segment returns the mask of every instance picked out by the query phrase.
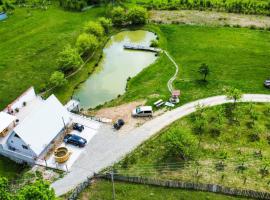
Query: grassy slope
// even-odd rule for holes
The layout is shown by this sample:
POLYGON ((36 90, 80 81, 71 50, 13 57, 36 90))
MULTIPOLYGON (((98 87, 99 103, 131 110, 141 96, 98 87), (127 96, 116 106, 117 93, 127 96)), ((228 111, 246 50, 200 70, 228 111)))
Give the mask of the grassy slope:
MULTIPOLYGON (((222 89, 226 86, 231 86, 236 87, 247 93, 265 93, 270 94, 270 91, 263 87, 263 81, 270 76, 270 33, 266 31, 260 31, 247 29, 209 27, 205 27, 182 25, 161 25, 156 30, 160 35, 161 41, 161 47, 167 49, 176 61, 181 67, 177 79, 174 84, 176 88, 181 90, 182 94, 182 103, 205 97, 216 95, 223 94, 222 89), (198 68, 203 63, 207 63, 211 71, 208 84, 203 84, 198 80, 201 78, 197 72, 198 68)), ((116 102, 130 101, 141 98, 147 98, 152 102, 161 97, 156 97, 156 99, 151 99, 151 94, 159 94, 163 97, 168 97, 169 95, 166 84, 170 76, 172 76, 175 69, 171 62, 163 55, 155 64, 141 72, 137 77, 131 79, 127 93, 116 102)))
POLYGON ((260 140, 255 142, 250 141, 250 134, 255 133, 257 130, 247 127, 247 122, 251 121, 249 108, 249 104, 239 104, 242 115, 239 116, 240 122, 240 126, 233 124, 229 124, 225 116, 222 124, 220 136, 213 136, 210 131, 218 123, 212 120, 216 120, 217 112, 216 107, 206 109, 207 123, 208 123, 201 138, 201 142, 196 153, 194 160, 189 164, 182 159, 170 156, 167 148, 165 144, 166 140, 166 135, 174 128, 178 129, 180 135, 182 130, 186 130, 198 138, 200 137, 194 133, 194 119, 191 115, 177 121, 168 127, 139 147, 116 166, 119 173, 133 175, 152 176, 163 179, 177 179, 195 182, 197 181, 205 183, 215 183, 232 187, 237 187, 268 191, 268 183, 270 176, 261 178, 259 171, 264 165, 263 160, 254 156, 254 152, 260 150, 262 151, 263 158, 270 158, 269 144, 267 138, 270 128, 269 115, 264 114, 270 105, 264 104, 258 104, 254 105, 254 109, 258 115, 258 122, 260 129, 260 140), (224 157, 227 157, 224 161, 226 166, 224 171, 217 171, 214 165, 224 157), (236 169, 243 161, 248 169, 242 173, 237 172, 236 169), (247 177, 247 183, 243 184, 244 177, 247 177), (197 169, 199 173, 198 177, 195 176, 197 169))
POLYGON ((11 179, 15 178, 20 175, 24 168, 22 165, 16 164, 16 163, 12 161, 7 158, 3 157, 1 157, 0 160, 0 177, 4 176, 5 177, 9 179, 11 179))
POLYGON ((4 22, 0 22, 0 42, 1 46, 0 63, 0 108, 2 108, 30 86, 34 85, 38 89, 40 89, 41 85, 47 81, 50 75, 57 67, 56 63, 57 55, 63 48, 64 45, 74 42, 76 36, 79 32, 86 21, 98 18, 96 17, 102 15, 104 8, 94 8, 82 13, 78 13, 65 11, 55 6, 51 6, 47 11, 35 10, 30 10, 30 16, 27 12, 27 9, 21 8, 17 8, 14 15, 4 22))
MULTIPOLYGON (((152 199, 159 200, 176 200, 174 199, 183 200, 206 200, 210 199, 221 200, 230 200, 243 199, 239 198, 210 193, 205 192, 201 192, 189 191, 177 189, 172 189, 157 187, 141 185, 116 182, 115 185, 116 195, 116 199, 121 200, 127 200, 125 199, 134 200, 148 200, 152 199)), ((112 186, 111 182, 105 181, 97 181, 94 185, 90 187, 82 193, 80 199, 103 200, 107 200, 112 199, 112 186)))

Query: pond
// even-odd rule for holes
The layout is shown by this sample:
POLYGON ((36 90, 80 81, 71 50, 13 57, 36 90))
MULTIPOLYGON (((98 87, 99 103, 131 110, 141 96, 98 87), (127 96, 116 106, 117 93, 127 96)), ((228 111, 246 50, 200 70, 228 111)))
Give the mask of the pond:
POLYGON ((103 51, 103 56, 101 60, 94 73, 90 75, 90 77, 75 90, 73 96, 80 100, 80 103, 83 108, 93 108, 99 105, 116 98, 119 95, 124 93, 126 87, 127 79, 136 75, 143 69, 153 63, 156 59, 155 54, 151 52, 128 50, 124 50, 123 45, 132 43, 133 44, 144 45, 149 46, 151 41, 156 38, 155 34, 151 32, 140 30, 136 31, 127 31, 121 32, 111 37, 105 47, 103 51))

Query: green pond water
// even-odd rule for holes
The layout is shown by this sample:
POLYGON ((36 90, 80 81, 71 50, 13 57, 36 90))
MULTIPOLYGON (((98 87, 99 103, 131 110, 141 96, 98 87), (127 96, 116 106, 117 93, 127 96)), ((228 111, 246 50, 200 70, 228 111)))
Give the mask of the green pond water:
POLYGON ((116 98, 120 94, 124 94, 128 77, 132 77, 136 75, 143 69, 153 63, 156 59, 155 54, 150 52, 129 50, 124 50, 123 45, 128 44, 150 45, 151 40, 155 39, 156 37, 153 33, 147 31, 139 30, 137 31, 127 31, 121 32, 111 37, 111 38, 106 45, 103 51, 103 57, 100 62, 94 73, 90 75, 91 76, 74 91, 74 96, 80 100, 80 103, 83 108, 93 108, 99 105, 116 98))

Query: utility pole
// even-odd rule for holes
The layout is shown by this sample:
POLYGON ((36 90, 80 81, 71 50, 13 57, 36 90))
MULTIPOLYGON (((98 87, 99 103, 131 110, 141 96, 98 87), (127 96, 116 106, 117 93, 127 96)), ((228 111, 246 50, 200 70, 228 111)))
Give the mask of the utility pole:
POLYGON ((112 187, 113 193, 113 200, 115 200, 115 192, 114 179, 114 172, 112 169, 111 174, 112 187))

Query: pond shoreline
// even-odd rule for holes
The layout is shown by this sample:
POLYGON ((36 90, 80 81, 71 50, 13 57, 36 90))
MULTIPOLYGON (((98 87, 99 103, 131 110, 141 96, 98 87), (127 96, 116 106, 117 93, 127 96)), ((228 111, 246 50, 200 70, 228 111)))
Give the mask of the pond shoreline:
MULTIPOLYGON (((73 91, 71 97, 74 97, 78 88, 93 76, 94 72, 100 67, 100 64, 103 58, 104 52, 104 50, 109 41, 115 36, 116 36, 119 34, 126 32, 139 31, 143 31, 148 32, 147 34, 151 33, 156 38, 158 37, 157 33, 156 33, 150 28, 142 27, 139 27, 135 28, 128 28, 120 29, 119 31, 115 31, 108 36, 104 42, 102 46, 102 49, 100 49, 99 57, 97 62, 95 62, 94 66, 91 71, 92 72, 88 72, 88 77, 74 86, 73 91)), ((100 108, 107 104, 109 102, 113 101, 117 99, 125 93, 127 88, 127 84, 130 79, 133 78, 133 76, 132 77, 128 76, 125 82, 125 91, 114 98, 108 101, 106 101, 91 108, 92 107, 87 107, 83 109, 88 110, 94 110, 98 108, 100 108)), ((148 64, 140 71, 134 76, 135 77, 136 76, 145 68, 149 67, 151 65, 158 60, 159 57, 157 57, 155 56, 154 62, 153 62, 150 64, 148 64)), ((150 43, 151 40, 147 41, 150 43)))

